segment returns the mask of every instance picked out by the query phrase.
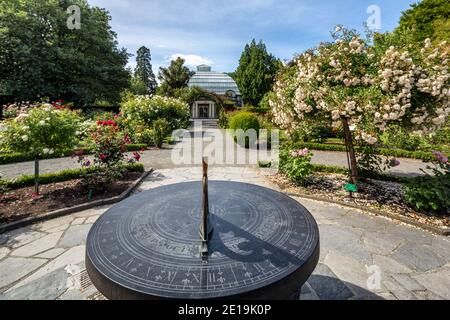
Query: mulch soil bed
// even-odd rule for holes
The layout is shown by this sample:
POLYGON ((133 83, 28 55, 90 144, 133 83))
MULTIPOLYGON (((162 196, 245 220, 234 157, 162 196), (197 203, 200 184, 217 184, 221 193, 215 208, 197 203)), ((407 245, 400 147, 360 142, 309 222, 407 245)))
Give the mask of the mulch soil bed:
POLYGON ((440 215, 426 214, 416 211, 405 203, 403 186, 398 183, 381 181, 369 179, 360 182, 358 186, 358 193, 353 194, 354 198, 349 200, 349 194, 344 189, 344 185, 348 183, 348 179, 345 175, 315 173, 304 186, 300 186, 293 183, 283 174, 277 174, 269 178, 280 187, 285 193, 303 194, 356 205, 363 207, 368 207, 393 214, 405 216, 425 224, 441 227, 450 227, 450 215, 440 215))
POLYGON ((22 219, 43 214, 60 209, 72 207, 94 201, 106 199, 121 195, 125 191, 141 176, 141 173, 127 173, 121 180, 107 186, 102 190, 94 192, 91 199, 89 199, 89 191, 82 184, 81 180, 72 180, 64 182, 44 185, 40 186, 40 196, 34 196, 34 187, 23 188, 12 190, 0 196, 0 224, 4 224, 13 222, 22 219))

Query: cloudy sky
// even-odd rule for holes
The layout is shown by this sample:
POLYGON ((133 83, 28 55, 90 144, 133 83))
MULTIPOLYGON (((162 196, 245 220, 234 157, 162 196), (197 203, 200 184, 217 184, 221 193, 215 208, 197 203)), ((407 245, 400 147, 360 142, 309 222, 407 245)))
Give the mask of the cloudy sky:
MULTIPOLYGON (((245 45, 254 38, 263 40, 271 53, 282 59, 290 59, 294 54, 316 45, 320 42, 330 39, 330 31, 338 24, 364 31, 363 24, 372 15, 367 12, 369 7, 374 5, 380 7, 381 31, 392 30, 397 24, 402 11, 406 10, 414 0, 255 0, 89 0, 90 4, 106 8, 112 16, 112 28, 117 33, 120 46, 127 48, 129 53, 134 53, 143 44, 151 49, 153 68, 156 75, 160 66, 165 66, 176 56, 183 56, 191 68, 203 63, 211 65, 215 71, 230 72, 236 69, 240 55, 245 45)), ((135 66, 135 56, 129 59, 131 68, 135 66)))

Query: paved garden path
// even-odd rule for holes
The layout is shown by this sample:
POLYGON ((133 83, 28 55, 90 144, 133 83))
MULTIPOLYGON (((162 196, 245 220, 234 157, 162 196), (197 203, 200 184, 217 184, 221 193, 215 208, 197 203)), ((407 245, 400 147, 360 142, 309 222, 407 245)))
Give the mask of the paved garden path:
MULTIPOLYGON (((165 148, 160 150, 150 150, 143 153, 141 160, 147 170, 151 168, 158 169, 166 169, 175 167, 171 158, 174 146, 165 146, 165 148)), ((49 173, 56 172, 67 169, 79 168, 81 166, 77 162, 77 160, 69 157, 55 159, 43 160, 40 163, 40 173, 49 173)), ((34 162, 23 162, 14 164, 0 165, 0 176, 4 179, 10 179, 19 177, 23 175, 30 175, 34 174, 34 162)), ((346 154, 341 152, 317 151, 313 151, 314 154, 312 162, 317 164, 334 165, 348 167, 346 154)), ((400 159, 401 164, 397 167, 389 170, 390 173, 403 176, 416 176, 422 173, 419 169, 425 169, 427 164, 419 160, 409 159, 400 159)), ((206 138, 216 135, 224 134, 223 130, 210 128, 204 132, 206 138)), ((250 150, 245 153, 254 153, 256 150, 250 150)), ((204 145, 208 145, 207 141, 204 145)))
MULTIPOLYGON (((311 212, 318 222, 320 231, 321 251, 320 263, 302 290, 301 299, 450 299, 450 243, 448 239, 380 217, 376 217, 350 209, 308 200, 296 199, 311 212)), ((51 220, 0 235, 0 299, 101 299, 102 297, 91 283, 86 273, 84 264, 86 236, 93 223, 109 207, 102 207, 51 220)), ((252 183, 276 189, 265 176, 271 172, 262 169, 237 167, 213 167, 209 177, 214 180, 230 180, 252 183)), ((159 169, 146 179, 138 191, 150 189, 163 185, 200 179, 201 173, 200 168, 159 169)))

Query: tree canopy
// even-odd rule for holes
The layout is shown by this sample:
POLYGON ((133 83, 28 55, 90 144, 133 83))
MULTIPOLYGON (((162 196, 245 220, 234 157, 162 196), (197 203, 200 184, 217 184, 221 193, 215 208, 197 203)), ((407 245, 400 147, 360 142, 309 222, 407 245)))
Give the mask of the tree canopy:
POLYGON ((411 5, 411 8, 404 12, 400 19, 400 23, 397 30, 405 29, 412 33, 417 42, 422 42, 427 38, 437 41, 448 41, 450 38, 450 6, 447 0, 421 0, 423 1, 411 5))
POLYGON ((80 104, 88 104, 103 99, 113 104, 120 99, 120 92, 129 85, 129 72, 125 69, 128 59, 125 49, 119 49, 116 39, 116 35, 109 26, 110 14, 104 9, 89 6, 86 0, 9 0, 0 2, 0 75, 0 94, 13 96, 16 100, 34 100, 43 97, 54 99, 62 99, 80 104), (77 5, 81 12, 81 28, 68 28, 70 14, 66 10, 73 5, 77 5))
POLYGON ((174 96, 175 90, 187 87, 190 78, 194 73, 189 70, 189 68, 184 65, 185 60, 179 57, 175 60, 171 61, 170 66, 166 68, 162 67, 160 69, 159 75, 158 77, 161 82, 159 89, 159 93, 168 96, 174 96))
POLYGON ((135 67, 134 77, 140 80, 144 84, 146 88, 147 94, 155 94, 157 87, 157 83, 156 78, 153 72, 151 62, 151 55, 150 51, 147 47, 143 46, 138 49, 137 54, 136 60, 137 64, 136 69, 135 67))
POLYGON ((251 43, 246 45, 239 61, 239 66, 234 74, 234 78, 236 81, 245 103, 257 106, 266 93, 271 90, 276 75, 280 65, 280 62, 271 54, 267 52, 266 45, 261 41, 258 43, 253 39, 251 43))

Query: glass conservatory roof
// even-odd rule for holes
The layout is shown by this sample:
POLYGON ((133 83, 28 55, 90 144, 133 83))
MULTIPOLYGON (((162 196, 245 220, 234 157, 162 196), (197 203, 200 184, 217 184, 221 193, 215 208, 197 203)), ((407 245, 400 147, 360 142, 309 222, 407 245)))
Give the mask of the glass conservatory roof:
POLYGON ((236 95, 240 95, 240 92, 236 83, 231 77, 226 74, 211 71, 210 67, 205 65, 197 66, 197 71, 191 78, 188 84, 189 87, 197 86, 207 91, 215 93, 221 95, 225 95, 226 92, 232 90, 236 95))

